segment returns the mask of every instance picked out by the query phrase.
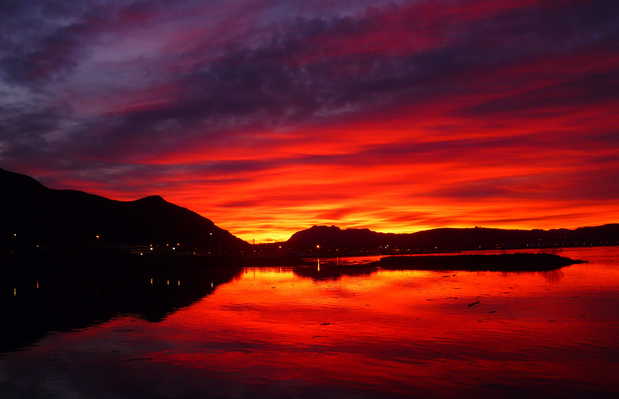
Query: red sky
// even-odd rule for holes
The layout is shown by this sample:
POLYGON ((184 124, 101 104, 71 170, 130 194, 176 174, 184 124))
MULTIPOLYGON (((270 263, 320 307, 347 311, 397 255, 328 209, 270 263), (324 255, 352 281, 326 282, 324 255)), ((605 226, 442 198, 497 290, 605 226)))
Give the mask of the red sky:
POLYGON ((242 238, 256 242, 287 239, 294 231, 317 224, 372 228, 379 231, 408 232, 437 227, 491 226, 525 228, 578 227, 619 221, 619 9, 615 0, 516 0, 304 1, 252 0, 201 2, 111 1, 104 4, 60 5, 41 0, 27 7, 19 2, 9 6, 1 32, 8 40, 0 58, 0 166, 37 177, 52 187, 79 189, 126 201, 154 194, 198 212, 242 238))

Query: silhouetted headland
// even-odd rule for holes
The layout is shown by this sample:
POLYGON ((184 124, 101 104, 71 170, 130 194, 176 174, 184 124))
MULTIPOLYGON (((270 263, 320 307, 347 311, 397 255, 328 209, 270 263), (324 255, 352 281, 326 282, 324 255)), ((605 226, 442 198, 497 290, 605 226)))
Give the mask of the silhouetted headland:
POLYGON ((3 193, 0 197, 0 253, 66 252, 70 253, 83 251, 131 253, 137 255, 190 255, 239 256, 250 252, 250 245, 196 213, 168 202, 159 196, 152 196, 133 201, 117 201, 79 191, 49 189, 30 177, 0 169, 0 185, 3 193))

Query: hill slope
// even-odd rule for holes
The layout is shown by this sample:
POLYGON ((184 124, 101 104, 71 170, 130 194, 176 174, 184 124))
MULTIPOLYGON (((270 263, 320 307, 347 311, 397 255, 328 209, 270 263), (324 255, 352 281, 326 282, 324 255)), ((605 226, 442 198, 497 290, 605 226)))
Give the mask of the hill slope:
POLYGON ((87 244, 108 245, 112 246, 181 243, 184 248, 197 248, 215 254, 238 254, 241 250, 249 248, 249 244, 218 227, 211 221, 187 209, 168 202, 158 196, 152 196, 133 201, 117 201, 79 191, 49 189, 30 177, 0 169, 0 183, 3 193, 0 197, 0 246, 14 246, 15 241, 23 245, 35 245, 61 247, 81 247, 87 244))

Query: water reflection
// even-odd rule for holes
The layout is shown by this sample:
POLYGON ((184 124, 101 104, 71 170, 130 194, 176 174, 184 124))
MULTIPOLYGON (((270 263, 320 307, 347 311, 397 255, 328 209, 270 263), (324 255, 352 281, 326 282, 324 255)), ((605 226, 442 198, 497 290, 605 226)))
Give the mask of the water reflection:
POLYGON ((241 267, 189 267, 178 270, 172 267, 149 271, 130 264, 116 265, 110 270, 93 273, 77 267, 65 267, 54 272, 37 272, 45 275, 39 280, 29 272, 14 275, 0 282, 0 303, 2 307, 2 329, 0 333, 0 352, 8 352, 31 345, 52 331, 69 331, 81 329, 110 320, 121 315, 133 315, 150 322, 158 322, 179 309, 190 305, 213 292, 217 286, 230 281, 242 271, 241 267))
MULTIPOLYGON (((327 281, 331 280, 335 281, 347 276, 370 276, 382 270, 380 266, 370 265, 348 264, 341 265, 338 263, 332 264, 323 262, 321 268, 321 261, 317 260, 316 266, 302 265, 290 269, 294 274, 300 277, 309 278, 315 281, 327 281)), ((560 269, 555 270, 530 272, 489 272, 496 275, 510 276, 527 275, 541 275, 550 283, 559 283, 564 276, 564 272, 560 269)), ((404 267, 392 266, 387 270, 398 271, 415 270, 415 267, 404 267)), ((434 272, 443 274, 450 272, 447 270, 434 272)))
MULTIPOLYGON (((611 397, 619 391, 615 375, 619 353, 619 317, 619 248, 569 250, 565 254, 591 262, 545 273, 451 272, 440 271, 343 269, 327 267, 325 262, 305 267, 246 268, 225 274, 178 275, 164 272, 137 275, 120 300, 113 299, 122 286, 115 280, 102 294, 116 316, 76 331, 49 335, 39 340, 38 345, 0 357, 0 392, 10 397, 47 398, 71 397, 100 399, 116 397, 217 398, 420 397, 611 397)), ((77 280, 62 286, 70 299, 55 305, 55 319, 83 294, 74 290, 77 280)), ((42 279, 40 292, 59 285, 42 279)), ((34 280, 16 287, 26 290, 34 280)), ((29 315, 41 315, 32 305, 29 315)))
POLYGON ((561 270, 553 270, 551 271, 541 272, 542 276, 546 279, 547 282, 552 283, 558 283, 562 280, 564 276, 564 272, 561 270))

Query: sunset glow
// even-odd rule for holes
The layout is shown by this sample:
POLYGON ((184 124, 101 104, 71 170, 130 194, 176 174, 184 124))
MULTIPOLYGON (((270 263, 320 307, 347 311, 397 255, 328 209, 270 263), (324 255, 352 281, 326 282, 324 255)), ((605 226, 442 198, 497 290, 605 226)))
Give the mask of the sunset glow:
MULTIPOLYGON (((104 389, 115 393, 122 389, 138 393, 155 391, 166 397, 181 397, 180 392, 213 392, 222 397, 244 397, 238 392, 263 397, 276 390, 300 398, 312 398, 317 391, 329 397, 347 397, 362 390, 367 398, 410 397, 410 391, 440 398, 508 396, 517 389, 531 397, 549 397, 557 393, 574 393, 573 397, 586 397, 585 389, 590 388, 594 397, 613 397, 596 393, 616 392, 615 361, 617 324, 615 320, 619 271, 615 266, 617 247, 562 250, 563 255, 589 258, 592 263, 545 272, 521 273, 446 271, 381 271, 364 276, 346 275, 335 279, 315 280, 302 276, 293 268, 246 268, 232 280, 216 286, 213 292, 157 322, 143 320, 135 315, 124 315, 88 328, 50 335, 28 350, 10 356, 6 374, 17 382, 39 380, 59 363, 81 378, 58 385, 61 392, 79 392, 84 396, 104 389)), ((180 289, 159 283, 160 289, 172 298, 180 289)))
POLYGON ((0 28, 0 34, 9 40, 0 51, 0 166, 36 177, 50 187, 78 189, 125 201, 156 194, 197 212, 246 241, 286 240, 292 233, 315 224, 361 227, 387 232, 409 232, 438 227, 470 227, 553 228, 603 224, 619 220, 619 25, 616 1, 606 0, 413 0, 305 1, 269 0, 145 2, 120 0, 79 5, 39 2, 6 6, 11 21, 0 28))

